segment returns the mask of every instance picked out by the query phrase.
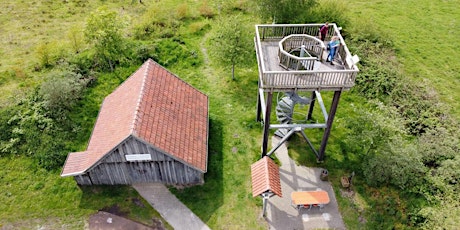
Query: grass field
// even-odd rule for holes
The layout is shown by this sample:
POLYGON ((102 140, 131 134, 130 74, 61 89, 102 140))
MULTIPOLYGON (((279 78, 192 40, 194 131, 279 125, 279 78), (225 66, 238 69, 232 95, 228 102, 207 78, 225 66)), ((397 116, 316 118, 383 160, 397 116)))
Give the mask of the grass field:
MULTIPOLYGON (((169 61, 168 55, 160 56, 160 60, 170 64, 166 68, 209 96, 210 110, 209 163, 204 185, 180 190, 172 189, 173 193, 213 229, 267 229, 266 222, 260 218, 262 200, 251 196, 250 165, 259 158, 261 145, 262 128, 260 123, 255 122, 258 72, 255 58, 249 61, 250 67, 236 69, 236 80, 232 81, 230 71, 215 63, 209 55, 209 35, 213 28, 214 20, 201 18, 198 13, 199 1, 164 0, 159 2, 145 1, 145 5, 118 0, 108 1, 10 1, 0 0, 0 91, 0 107, 10 104, 11 97, 26 92, 41 82, 44 73, 36 69, 40 61, 40 50, 47 46, 53 54, 65 56, 73 49, 68 35, 74 30, 81 31, 86 16, 100 5, 107 5, 121 14, 129 16, 131 25, 139 23, 145 18, 139 17, 154 7, 163 9, 171 15, 180 14, 187 16, 177 29, 181 48, 196 55, 199 64, 195 66, 183 60, 169 61)), ((454 45, 458 33, 458 1, 440 1, 435 4, 430 1, 347 1, 352 26, 368 26, 378 30, 396 45, 398 58, 403 65, 407 77, 433 86, 444 101, 452 107, 452 114, 460 118, 460 105, 456 101, 460 96, 460 80, 459 47, 454 45), (415 4, 422 7, 411 8, 415 4)), ((12 225, 19 229, 27 229, 39 226, 49 226, 53 228, 82 229, 89 215, 99 210, 117 206, 131 218, 148 224, 158 214, 144 202, 144 208, 136 205, 139 195, 129 187, 107 187, 79 188, 71 178, 59 178, 59 170, 49 171, 37 168, 34 161, 25 156, 0 157, 0 198, 0 227, 12 225)), ((330 176, 336 191, 342 213, 349 229, 366 228, 360 218, 365 218, 374 209, 386 215, 378 218, 394 216, 393 210, 386 208, 390 204, 401 202, 395 191, 387 188, 379 190, 367 187, 362 179, 356 178, 357 196, 352 200, 340 196, 338 177, 349 172, 335 169, 330 176), (388 201, 382 201, 381 197, 389 197, 388 201)), ((80 132, 74 140, 70 140, 76 151, 84 149, 103 98, 139 67, 137 66, 116 69, 114 73, 100 74, 96 84, 88 90, 71 117, 79 126, 80 132)), ((323 166, 333 169, 347 161, 342 152, 343 118, 351 113, 350 104, 359 104, 359 98, 349 93, 343 93, 332 133, 327 149, 328 162, 323 166)), ((294 137, 290 145, 290 155, 303 165, 317 166, 313 153, 304 150, 309 147, 298 137, 294 137)), ((207 1, 216 13, 226 11, 221 8, 222 1, 207 1)), ((251 26, 258 23, 258 19, 246 12, 245 19, 251 26)), ((317 146, 321 139, 321 132, 311 132, 312 140, 317 146)), ((326 104, 330 104, 330 95, 325 92, 324 97, 326 104)), ((80 48, 85 50, 86 44, 82 43, 80 48)))
POLYGON ((456 0, 448 1, 410 0, 405 1, 393 0, 386 1, 374 0, 369 1, 353 0, 348 2, 351 24, 359 30, 367 30, 362 27, 372 27, 377 29, 393 43, 397 51, 398 59, 403 65, 406 76, 416 81, 424 82, 433 87, 440 96, 441 100, 451 106, 453 115, 460 120, 460 104, 458 100, 460 96, 460 63, 458 59, 460 52, 460 48, 457 41, 460 35, 460 23, 459 19, 460 9, 458 5, 460 1, 456 0))

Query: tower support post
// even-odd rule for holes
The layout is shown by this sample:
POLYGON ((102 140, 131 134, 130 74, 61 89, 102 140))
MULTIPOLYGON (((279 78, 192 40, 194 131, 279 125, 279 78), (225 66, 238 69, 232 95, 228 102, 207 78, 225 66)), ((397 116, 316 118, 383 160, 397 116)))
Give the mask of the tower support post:
POLYGON ((262 151, 261 158, 263 158, 266 154, 267 156, 268 146, 268 142, 270 122, 270 117, 272 104, 273 92, 268 92, 267 95, 265 112, 264 129, 263 136, 262 151))
POLYGON ((318 161, 321 162, 324 160, 326 146, 330 133, 335 115, 338 105, 341 93, 341 91, 335 91, 334 94, 330 110, 326 124, 326 128, 322 138, 321 145, 319 150, 319 154, 318 161))
POLYGON ((307 119, 307 120, 311 120, 313 111, 316 98, 316 92, 314 91, 312 91, 311 99, 308 112, 307 119))
POLYGON ((256 121, 259 122, 262 120, 261 117, 262 110, 261 99, 260 91, 258 89, 257 98, 257 110, 256 121))

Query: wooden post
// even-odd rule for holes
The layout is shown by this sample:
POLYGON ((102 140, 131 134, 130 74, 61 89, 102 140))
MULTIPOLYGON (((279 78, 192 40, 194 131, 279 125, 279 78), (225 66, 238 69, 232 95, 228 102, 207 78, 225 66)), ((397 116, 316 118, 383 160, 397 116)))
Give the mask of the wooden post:
POLYGON ((261 98, 260 92, 261 91, 257 90, 258 91, 257 96, 257 110, 256 121, 259 122, 262 120, 261 117, 262 110, 261 105, 261 101, 260 97, 261 98))
POLYGON ((268 146, 269 129, 270 123, 270 118, 272 102, 273 92, 268 92, 266 104, 266 110, 264 124, 264 131, 263 136, 262 151, 261 158, 262 158, 267 154, 268 146))
POLYGON ((266 209, 267 203, 268 197, 267 199, 264 195, 263 197, 263 211, 262 216, 265 217, 266 215, 266 209))
POLYGON ((335 91, 334 94, 333 99, 327 121, 326 126, 325 132, 324 132, 319 151, 319 155, 318 160, 320 162, 324 160, 326 146, 330 133, 332 126, 333 121, 338 105, 341 93, 341 91, 335 91))
POLYGON ((267 203, 268 200, 272 194, 269 190, 268 192, 262 193, 261 195, 263 199, 263 209, 262 216, 265 217, 266 217, 266 213, 267 203))
POLYGON ((309 107, 308 115, 307 116, 307 120, 311 120, 313 111, 316 98, 316 94, 315 91, 312 91, 311 99, 309 107))

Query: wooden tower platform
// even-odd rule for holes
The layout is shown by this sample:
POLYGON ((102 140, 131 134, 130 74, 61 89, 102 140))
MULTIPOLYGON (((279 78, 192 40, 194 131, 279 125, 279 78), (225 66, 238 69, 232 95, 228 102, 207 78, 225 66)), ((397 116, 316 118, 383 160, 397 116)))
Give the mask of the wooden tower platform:
POLYGON ((334 24, 329 24, 328 34, 324 43, 316 37, 322 24, 269 24, 269 25, 255 25, 256 32, 254 40, 259 72, 258 86, 257 121, 263 121, 264 127, 262 150, 262 156, 273 154, 277 147, 268 152, 269 129, 287 129, 289 133, 280 142, 280 146, 293 132, 301 132, 302 136, 306 139, 316 156, 318 161, 324 160, 326 146, 340 97, 342 91, 348 90, 353 86, 359 70, 356 65, 357 57, 351 55, 341 35, 338 27, 334 24), (280 92, 290 93, 311 92, 311 100, 307 118, 310 120, 316 100, 320 106, 325 119, 325 123, 307 124, 272 124, 270 120, 273 94, 280 92), (302 131, 308 128, 323 128, 324 132, 319 151, 314 147, 302 131), (328 42, 333 36, 337 36, 340 43, 333 62, 326 62, 326 58, 329 52, 326 48, 328 42), (328 114, 321 98, 321 91, 333 91, 334 95, 328 114), (308 51, 305 56, 294 55, 291 51, 301 48, 308 51))

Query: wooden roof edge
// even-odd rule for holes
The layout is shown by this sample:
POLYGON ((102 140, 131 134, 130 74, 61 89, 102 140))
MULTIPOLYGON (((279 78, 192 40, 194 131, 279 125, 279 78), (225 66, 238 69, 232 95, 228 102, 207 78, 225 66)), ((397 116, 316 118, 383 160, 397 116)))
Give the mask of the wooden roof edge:
POLYGON ((265 181, 264 185, 266 186, 258 186, 258 191, 254 191, 254 186, 255 182, 253 181, 252 180, 253 190, 253 198, 269 191, 276 195, 277 195, 282 198, 282 192, 279 173, 279 168, 276 164, 270 157, 266 156, 265 157, 259 160, 251 165, 251 178, 254 174, 253 170, 263 170, 264 176, 263 180, 265 181), (273 178, 269 178, 273 175, 270 171, 270 169, 272 170, 276 169, 277 170, 273 171, 276 175, 275 176, 275 182, 276 184, 271 183, 273 178))

